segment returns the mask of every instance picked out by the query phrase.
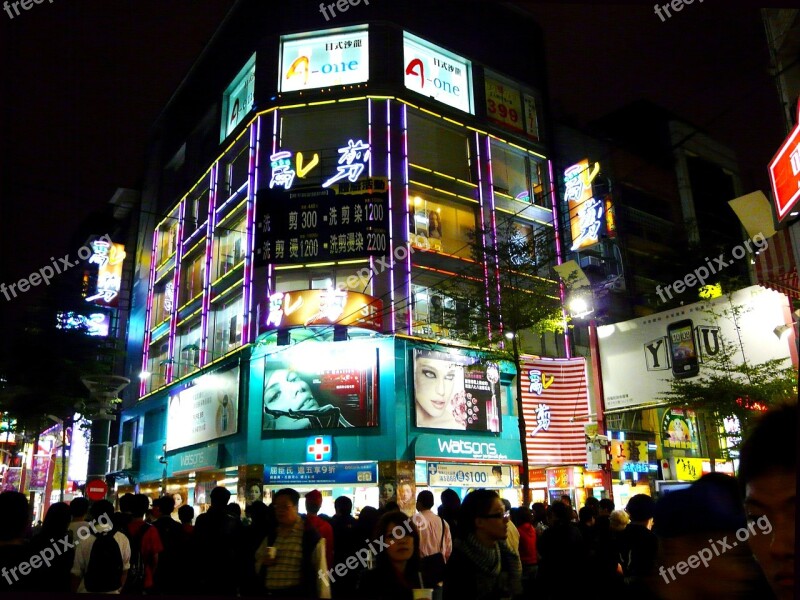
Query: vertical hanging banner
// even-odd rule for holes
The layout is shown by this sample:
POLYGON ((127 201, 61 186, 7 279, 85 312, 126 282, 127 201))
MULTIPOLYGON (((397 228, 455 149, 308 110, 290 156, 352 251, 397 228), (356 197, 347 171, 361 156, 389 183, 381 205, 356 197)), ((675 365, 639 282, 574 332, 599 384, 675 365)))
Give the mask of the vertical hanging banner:
POLYGON ((587 379, 585 358, 557 359, 522 357, 520 363, 522 382, 522 400, 526 431, 526 445, 530 465, 586 464, 587 459, 584 425, 587 421, 589 413, 587 379))
POLYGON ((591 164, 587 158, 571 166, 564 171, 564 183, 565 187, 564 200, 568 202, 569 208, 569 216, 572 240, 571 250, 575 251, 596 244, 599 240, 603 224, 604 206, 603 200, 594 198, 592 184, 600 169, 600 163, 591 164))

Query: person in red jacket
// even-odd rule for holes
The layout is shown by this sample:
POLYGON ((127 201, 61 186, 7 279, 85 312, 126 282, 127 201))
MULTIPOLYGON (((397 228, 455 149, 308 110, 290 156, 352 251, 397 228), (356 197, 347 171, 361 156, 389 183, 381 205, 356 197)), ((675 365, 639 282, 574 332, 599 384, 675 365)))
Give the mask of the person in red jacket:
POLYGON ((519 531, 519 554, 522 565, 522 579, 524 594, 525 598, 533 596, 534 585, 536 577, 538 556, 537 553, 537 533, 533 523, 533 515, 531 510, 525 506, 511 511, 511 517, 512 521, 519 531))
POLYGON ((318 516, 319 511, 322 503, 322 494, 317 490, 313 490, 305 495, 306 514, 306 522, 315 528, 320 535, 325 541, 325 551, 327 564, 333 567, 334 545, 334 539, 332 526, 324 519, 318 516))

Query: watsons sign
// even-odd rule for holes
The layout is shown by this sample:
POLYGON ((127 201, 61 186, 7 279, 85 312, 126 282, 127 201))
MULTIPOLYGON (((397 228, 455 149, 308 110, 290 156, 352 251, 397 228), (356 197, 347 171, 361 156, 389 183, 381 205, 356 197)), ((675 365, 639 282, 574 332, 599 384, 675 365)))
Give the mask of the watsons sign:
POLYGON ((217 468, 219 460, 219 446, 213 445, 200 449, 176 454, 167 458, 167 462, 172 468, 172 475, 176 474, 217 468))
POLYGON ((419 459, 423 458, 438 459, 444 458, 452 460, 488 460, 500 462, 519 462, 521 458, 521 451, 518 441, 497 438, 492 441, 485 441, 466 439, 454 436, 444 436, 429 434, 422 434, 415 441, 415 458, 419 459))
POLYGON ((404 31, 404 86, 413 91, 432 98, 447 105, 470 114, 474 114, 472 87, 472 79, 471 62, 442 48, 404 31))
POLYGON ((290 92, 334 86, 348 85, 367 82, 369 78, 368 30, 366 26, 321 31, 281 37, 281 50, 279 91, 290 92))

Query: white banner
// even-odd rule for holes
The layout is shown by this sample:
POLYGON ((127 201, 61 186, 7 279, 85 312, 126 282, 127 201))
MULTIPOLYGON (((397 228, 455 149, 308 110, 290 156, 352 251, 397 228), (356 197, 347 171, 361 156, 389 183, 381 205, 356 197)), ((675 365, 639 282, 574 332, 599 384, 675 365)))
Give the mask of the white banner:
POLYGON ((332 86, 349 85, 369 81, 369 72, 368 31, 365 25, 360 27, 338 30, 334 33, 325 31, 296 35, 282 36, 281 41, 281 63, 279 87, 280 92, 298 91, 332 86))
POLYGON ((465 112, 474 114, 472 90, 472 81, 471 62, 442 48, 404 31, 404 80, 406 88, 465 112))
POLYGON ((506 488, 513 487, 513 477, 511 465, 464 464, 428 462, 428 469, 429 487, 464 487, 487 488, 506 488))

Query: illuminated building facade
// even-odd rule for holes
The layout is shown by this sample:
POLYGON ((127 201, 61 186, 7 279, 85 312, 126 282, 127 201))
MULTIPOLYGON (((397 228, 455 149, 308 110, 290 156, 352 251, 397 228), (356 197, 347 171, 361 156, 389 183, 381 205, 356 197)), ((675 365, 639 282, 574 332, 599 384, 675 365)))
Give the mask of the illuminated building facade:
MULTIPOLYGON (((252 487, 313 486, 353 495, 357 506, 395 498, 407 511, 414 508, 406 498, 415 486, 442 486, 449 468, 460 483, 479 482, 499 466, 495 487, 513 495, 520 454, 511 367, 489 363, 479 353, 453 344, 454 326, 467 310, 440 291, 441 283, 472 262, 470 232, 479 228, 496 237, 500 224, 512 221, 520 235, 558 238, 543 108, 542 56, 534 24, 518 13, 463 17, 459 35, 439 33, 431 24, 450 2, 430 9, 430 19, 409 18, 397 7, 371 8, 338 17, 336 29, 310 29, 299 8, 268 21, 263 3, 239 2, 157 123, 143 198, 140 254, 129 345, 130 373, 141 373, 137 396, 129 398, 122 417, 120 442, 134 442, 135 466, 119 471, 150 494, 165 488, 202 505, 211 484, 231 485, 243 499, 252 487), (511 20, 518 34, 480 59, 498 66, 484 66, 466 41, 511 20)), ((527 351, 556 355, 564 350, 564 337, 534 340, 527 351)), ((498 265, 489 257, 474 269, 479 280, 498 265)), ((497 291, 485 286, 486 302, 497 302, 497 291)))

